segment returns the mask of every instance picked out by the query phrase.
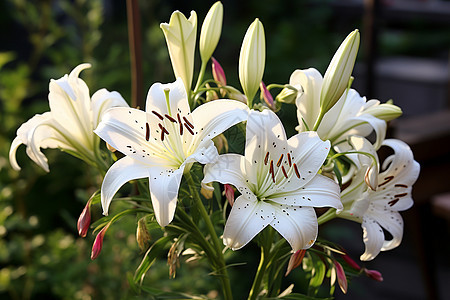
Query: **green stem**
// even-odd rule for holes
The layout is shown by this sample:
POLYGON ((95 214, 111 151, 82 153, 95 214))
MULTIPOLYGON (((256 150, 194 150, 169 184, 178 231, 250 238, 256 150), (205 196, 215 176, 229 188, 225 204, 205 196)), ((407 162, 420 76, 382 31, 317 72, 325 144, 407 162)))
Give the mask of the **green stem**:
POLYGON ((195 183, 190 173, 183 174, 185 178, 186 178, 196 206, 201 216, 204 220, 208 231, 211 237, 216 253, 216 257, 207 257, 211 260, 217 259, 218 267, 216 271, 220 274, 219 277, 221 281, 224 295, 224 298, 231 300, 233 299, 229 278, 225 262, 222 251, 222 245, 217 235, 213 225, 209 216, 202 202, 198 193, 197 189, 195 189, 195 183))
POLYGON ((202 61, 200 72, 198 77, 196 85, 193 91, 192 95, 195 95, 200 87, 203 80, 204 74, 205 76, 205 72, 207 65, 208 61, 202 61))
POLYGON ((313 131, 317 131, 318 128, 325 114, 325 111, 324 113, 321 107, 319 116, 318 118, 315 124, 314 123, 313 131))
POLYGON ((318 219, 318 225, 324 224, 325 223, 337 217, 336 213, 336 209, 330 208, 328 211, 321 215, 318 219))
POLYGON ((270 253, 273 237, 273 233, 274 233, 273 229, 269 227, 265 229, 269 232, 265 233, 263 232, 261 236, 262 241, 261 244, 261 256, 260 261, 254 281, 250 291, 248 299, 251 300, 255 300, 258 296, 263 279, 268 266, 269 266, 271 260, 270 257, 270 253))

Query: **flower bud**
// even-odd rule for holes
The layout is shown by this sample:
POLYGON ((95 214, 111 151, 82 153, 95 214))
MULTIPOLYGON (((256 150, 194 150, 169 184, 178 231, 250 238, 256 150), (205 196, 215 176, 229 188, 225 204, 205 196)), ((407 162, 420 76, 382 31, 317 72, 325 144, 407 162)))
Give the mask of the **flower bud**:
POLYGON ((342 266, 339 262, 335 261, 334 260, 334 265, 336 272, 337 277, 339 285, 343 293, 346 294, 348 286, 347 279, 344 270, 342 266))
POLYGON ((235 192, 232 186, 228 184, 225 184, 224 187, 224 193, 231 207, 232 206, 233 206, 235 198, 235 192))
POLYGON ((211 199, 213 196, 214 190, 214 186, 213 188, 212 183, 207 183, 201 182, 201 191, 200 191, 203 196, 207 199, 211 199))
POLYGON ((255 19, 255 21, 251 24, 246 33, 241 48, 239 60, 239 76, 240 82, 248 101, 247 103, 250 108, 252 107, 253 99, 258 89, 263 76, 265 65, 265 38, 263 26, 259 19, 255 19))
POLYGON ((202 62, 206 63, 212 55, 218 43, 221 34, 223 17, 223 7, 222 2, 218 1, 211 7, 202 25, 199 44, 199 48, 202 62))
POLYGON ((320 106, 323 113, 327 112, 340 98, 348 86, 351 74, 352 73, 358 50, 360 41, 360 35, 358 30, 355 30, 350 33, 340 46, 332 59, 328 67, 324 76, 322 88, 320 96, 320 106))
POLYGON ((179 10, 172 13, 169 24, 163 22, 160 26, 165 36, 173 69, 176 77, 181 77, 183 81, 186 91, 189 95, 192 82, 194 63, 194 53, 196 40, 197 24, 197 15, 193 10, 188 20, 179 10))
POLYGON ((92 197, 87 203, 84 208, 78 219, 77 226, 78 232, 81 237, 85 237, 89 228, 91 219, 90 209, 91 201, 92 197))
POLYGON ((379 105, 375 105, 365 110, 365 113, 369 114, 379 119, 386 121, 390 121, 399 117, 402 115, 402 111, 400 107, 397 106, 390 103, 384 103, 379 105))
POLYGON ((91 255, 91 260, 95 260, 99 255, 102 249, 103 243, 103 239, 105 234, 109 227, 111 223, 108 223, 97 235, 93 244, 91 255))
POLYGON ((382 274, 378 271, 374 270, 369 270, 365 268, 363 268, 364 271, 367 276, 372 279, 377 281, 382 282, 383 280, 382 274))
POLYGON ((342 256, 343 260, 351 267, 356 270, 358 271, 362 268, 347 254, 343 255, 342 256))
POLYGON ((212 72, 214 80, 220 85, 222 86, 226 86, 226 82, 227 84, 225 73, 223 69, 217 60, 213 57, 211 57, 212 63, 212 72))
POLYGON ((148 247, 150 239, 150 235, 147 229, 147 227, 145 223, 145 218, 141 218, 138 222, 136 233, 136 238, 138 245, 141 250, 141 251, 145 251, 148 247))
POLYGON ((231 86, 227 86, 225 87, 228 95, 228 98, 231 99, 239 101, 245 103, 247 103, 247 97, 244 95, 238 90, 231 86))
POLYGON ((260 85, 261 95, 264 100, 265 101, 269 108, 273 109, 274 107, 274 102, 273 97, 267 88, 263 81, 261 81, 260 85))
POLYGON ((291 104, 295 102, 299 91, 294 87, 290 85, 286 85, 286 87, 282 89, 280 93, 276 96, 275 100, 278 102, 287 103, 291 104))
POLYGON ((298 250, 294 253, 291 255, 285 275, 286 276, 294 269, 298 267, 301 263, 305 255, 306 251, 306 249, 302 249, 298 250))

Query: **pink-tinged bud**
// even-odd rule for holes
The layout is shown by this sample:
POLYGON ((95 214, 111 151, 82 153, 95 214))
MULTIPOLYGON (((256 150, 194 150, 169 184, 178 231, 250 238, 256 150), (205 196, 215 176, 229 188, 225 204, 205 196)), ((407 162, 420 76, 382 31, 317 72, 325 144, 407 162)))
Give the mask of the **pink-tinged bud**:
POLYGON ((213 57, 211 57, 212 63, 212 72, 214 80, 217 82, 222 86, 226 86, 227 83, 225 74, 223 69, 217 60, 213 57))
POLYGON ((264 100, 265 101, 269 108, 274 108, 274 101, 273 97, 270 93, 263 81, 261 81, 260 86, 261 94, 264 100))
POLYGON ((224 193, 231 207, 232 206, 233 206, 235 198, 235 192, 232 186, 228 184, 225 184, 224 187, 224 193))
POLYGON ((87 203, 79 217, 77 224, 78 232, 81 237, 85 237, 89 228, 91 220, 90 208, 91 202, 91 198, 87 203))
POLYGON ((369 270, 365 268, 363 268, 364 271, 366 275, 370 278, 379 282, 382 282, 383 280, 382 274, 378 271, 374 270, 369 270))
POLYGON ((287 272, 286 270, 285 276, 286 276, 294 269, 298 267, 301 263, 305 255, 306 251, 306 249, 300 249, 291 255, 288 265, 287 272))
POLYGON ((339 262, 335 261, 334 260, 334 264, 338 281, 340 288, 344 294, 346 294, 348 286, 347 279, 344 270, 342 266, 339 262))
POLYGON ((359 271, 361 268, 349 255, 345 254, 346 255, 342 255, 343 260, 351 267, 356 270, 359 271))
POLYGON ((108 223, 97 235, 93 244, 91 255, 91 260, 95 260, 99 255, 102 249, 103 243, 103 239, 106 232, 110 225, 110 223, 108 223))

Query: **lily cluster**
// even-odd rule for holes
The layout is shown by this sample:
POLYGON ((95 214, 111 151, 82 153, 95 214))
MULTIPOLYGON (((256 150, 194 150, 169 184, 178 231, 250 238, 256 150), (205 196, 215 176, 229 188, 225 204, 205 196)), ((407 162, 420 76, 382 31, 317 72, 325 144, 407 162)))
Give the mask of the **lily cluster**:
MULTIPOLYGON (((77 76, 88 64, 79 65, 69 75, 50 83, 50 112, 35 116, 19 128, 11 147, 10 158, 13 168, 19 169, 15 156, 18 145, 26 144, 28 156, 48 172, 48 163, 40 148, 60 148, 101 169, 107 164, 100 190, 88 202, 78 222, 80 235, 85 236, 89 228, 91 206, 101 201, 105 216, 95 229, 100 231, 94 243, 92 255, 93 260, 100 254, 105 234, 110 226, 125 214, 134 213, 139 216, 137 238, 140 247, 147 251, 144 260, 166 244, 170 246, 171 275, 179 264, 178 255, 189 245, 188 253, 207 257, 213 270, 219 274, 225 298, 232 297, 224 254, 225 249, 239 250, 255 239, 262 249, 261 263, 249 296, 252 300, 260 293, 263 286, 270 287, 266 294, 278 296, 281 292, 270 282, 282 275, 274 271, 272 279, 262 275, 276 264, 285 264, 289 255, 288 273, 304 259, 314 260, 307 248, 322 253, 322 260, 338 279, 341 289, 346 290, 347 286, 341 256, 349 256, 338 247, 318 240, 319 226, 337 217, 361 223, 366 250, 359 259, 365 261, 374 259, 381 251, 393 249, 400 244, 403 232, 403 222, 399 212, 412 206, 411 189, 418 176, 420 168, 408 146, 400 140, 386 139, 387 122, 400 116, 402 110, 393 104, 367 99, 351 88, 352 75, 361 36, 358 30, 351 32, 337 50, 323 77, 315 68, 294 70, 287 84, 264 84, 265 52, 265 35, 262 23, 258 18, 250 25, 244 37, 239 57, 240 88, 227 85, 225 72, 213 55, 221 36, 223 11, 222 3, 216 2, 211 8, 202 24, 199 45, 201 64, 196 85, 192 88, 197 27, 197 15, 193 10, 188 19, 178 10, 171 15, 170 22, 161 24, 176 79, 173 83, 154 83, 149 90, 144 110, 129 107, 118 93, 101 90, 90 97, 87 85, 77 76), (134 208, 108 216, 113 200, 119 198, 118 192, 128 181, 137 183, 141 195, 126 197, 134 208), (298 122, 295 135, 288 137, 276 112, 284 106, 293 106, 297 109, 298 122), (227 153, 227 130, 233 126, 245 137, 245 143, 237 153, 227 153), (147 223, 158 223, 165 237, 151 243, 147 223), (394 152, 381 164, 377 152, 382 147, 390 147, 394 152), (100 138, 121 154, 113 155, 98 143, 100 138), (211 61, 213 79, 204 80, 206 69, 211 61), (223 187, 225 197, 212 192, 223 187), (282 89, 274 98, 270 91, 276 88, 282 89), (182 194, 183 183, 187 184, 190 192, 182 194), (209 199, 215 197, 218 205, 212 205, 209 199), (383 229, 393 236, 388 241, 383 229), (205 226, 199 226, 198 214, 205 226), (217 241, 222 236, 223 245, 217 241)), ((151 264, 140 266, 141 280, 151 264)))

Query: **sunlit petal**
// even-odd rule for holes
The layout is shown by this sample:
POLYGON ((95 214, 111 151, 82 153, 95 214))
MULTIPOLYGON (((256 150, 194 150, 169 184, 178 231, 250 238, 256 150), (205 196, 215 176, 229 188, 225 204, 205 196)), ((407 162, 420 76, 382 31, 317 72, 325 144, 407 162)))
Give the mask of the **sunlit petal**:
POLYGON ((362 224, 363 232, 363 240, 365 244, 366 248, 364 254, 361 255, 360 258, 361 261, 368 261, 374 259, 380 252, 384 242, 384 234, 382 229, 378 223, 373 219, 368 217, 364 217, 362 224))
POLYGON ((142 164, 135 160, 130 157, 124 157, 117 161, 110 167, 105 176, 102 184, 101 191, 101 201, 103 209, 103 212, 106 216, 108 213, 109 207, 112 200, 114 196, 120 188, 127 182, 134 179, 144 178, 149 176, 148 165, 142 164))
POLYGON ((223 238, 224 244, 234 250, 238 250, 244 246, 258 234, 262 230, 274 220, 274 213, 271 205, 261 201, 257 201, 256 196, 251 200, 246 197, 239 196, 235 201, 227 221, 224 231, 223 238))

